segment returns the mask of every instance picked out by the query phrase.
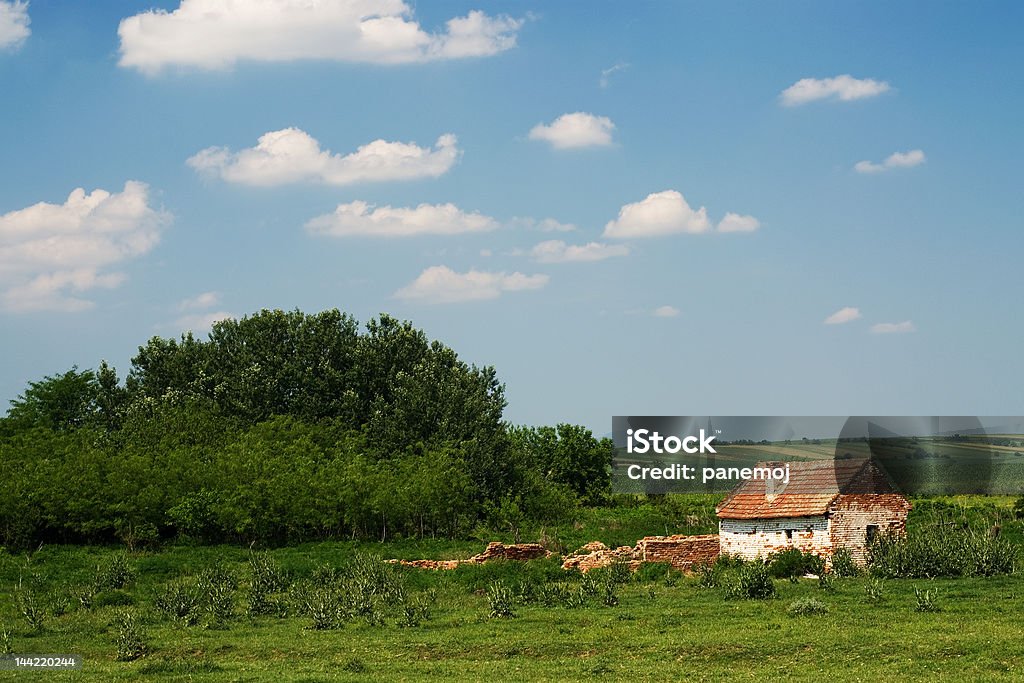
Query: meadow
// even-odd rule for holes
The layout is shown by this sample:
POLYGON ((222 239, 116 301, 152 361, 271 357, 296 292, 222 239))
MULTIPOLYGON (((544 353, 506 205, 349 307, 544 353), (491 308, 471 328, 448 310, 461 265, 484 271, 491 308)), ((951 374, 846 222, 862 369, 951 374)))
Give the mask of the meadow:
MULTIPOLYGON (((775 595, 766 599, 729 599, 744 570, 728 565, 686 577, 664 565, 647 565, 631 576, 615 567, 585 576, 561 570, 558 557, 522 563, 498 562, 433 573, 382 563, 380 558, 460 558, 481 550, 481 540, 406 540, 385 543, 329 541, 261 550, 229 545, 167 545, 128 552, 123 547, 45 545, 33 552, 0 551, 0 648, 20 653, 75 653, 85 657, 82 672, 0 673, 18 680, 273 680, 283 681, 464 679, 579 680, 590 679, 687 680, 891 680, 899 678, 958 681, 1020 680, 1024 673, 1024 587, 1018 574, 987 577, 883 579, 866 575, 817 579, 767 579, 775 595), (31 605, 37 624, 25 617, 26 595, 31 605)), ((571 525, 529 532, 555 548, 573 548, 595 538, 612 545, 630 543, 646 533, 708 531, 715 497, 680 497, 583 511, 571 525)), ((916 500, 909 532, 951 526, 983 530, 998 523, 1003 537, 1020 547, 1022 522, 1014 514, 1012 498, 959 497, 916 500)), ((514 540, 493 531, 487 539, 514 540)))

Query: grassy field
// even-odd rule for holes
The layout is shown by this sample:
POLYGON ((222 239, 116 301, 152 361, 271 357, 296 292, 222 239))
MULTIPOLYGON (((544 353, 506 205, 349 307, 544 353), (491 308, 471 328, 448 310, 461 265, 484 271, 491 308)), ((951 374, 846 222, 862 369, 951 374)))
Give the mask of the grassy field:
MULTIPOLYGON (((175 546, 125 555, 120 548, 46 546, 31 555, 0 551, 0 629, 7 631, 12 651, 22 653, 77 653, 85 658, 83 672, 0 673, 13 680, 113 680, 250 681, 417 680, 431 678, 538 680, 822 680, 885 681, 899 679, 954 681, 1021 680, 1024 674, 1024 587, 1019 574, 985 579, 887 580, 877 601, 867 595, 873 580, 866 577, 835 579, 835 592, 821 589, 816 580, 776 581, 777 597, 766 600, 727 600, 721 587, 704 588, 698 577, 684 577, 661 566, 648 566, 615 590, 616 606, 605 606, 600 589, 588 594, 579 576, 561 571, 556 558, 525 563, 495 563, 442 572, 392 568, 408 603, 426 607, 430 617, 406 627, 401 604, 379 604, 372 617, 352 616, 328 630, 315 630, 311 614, 290 607, 275 614, 248 616, 247 606, 254 575, 248 549, 228 546, 202 547, 175 546), (229 598, 235 615, 216 624, 204 614, 194 626, 176 622, 154 608, 155 596, 169 585, 201 575, 214 566, 239 580, 229 598), (493 618, 488 588, 497 581, 523 595, 525 586, 554 587, 565 595, 587 595, 576 602, 513 599, 514 618, 493 618), (125 557, 135 577, 123 588, 101 590, 87 610, 73 597, 116 557, 125 557), (127 611, 138 619, 147 653, 134 661, 117 661, 118 617, 127 611), (15 595, 19 581, 33 590, 44 614, 41 629, 32 629, 19 611, 15 595), (811 597, 826 605, 827 614, 792 616, 791 604, 811 597), (916 589, 932 591, 938 611, 919 611, 916 589)), ((481 549, 481 542, 403 541, 385 544, 322 543, 270 550, 266 555, 295 585, 271 596, 285 606, 328 566, 344 567, 358 552, 405 558, 467 557, 481 549)), ((610 544, 631 542, 644 533, 663 533, 665 520, 680 518, 702 524, 713 498, 668 505, 596 510, 559 532, 563 545, 598 538, 610 544)), ((1011 498, 919 500, 911 527, 959 517, 978 527, 998 518, 1012 538, 1020 539, 1020 524, 1009 515, 1011 498)))

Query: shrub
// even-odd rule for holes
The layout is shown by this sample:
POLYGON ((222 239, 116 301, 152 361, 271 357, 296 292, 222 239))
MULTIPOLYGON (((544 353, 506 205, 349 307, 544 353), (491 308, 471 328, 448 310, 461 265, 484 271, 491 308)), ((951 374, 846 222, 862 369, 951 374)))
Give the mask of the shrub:
POLYGON ((818 575, 818 588, 829 593, 835 593, 837 589, 834 574, 822 573, 818 575))
POLYGON ((419 627, 422 622, 430 619, 430 608, 428 603, 419 599, 413 599, 403 605, 398 623, 399 627, 407 627, 412 628, 419 627))
POLYGON ((816 554, 803 552, 795 547, 769 555, 767 560, 769 573, 776 578, 798 577, 808 574, 821 575, 824 571, 824 561, 816 554))
POLYGON ((786 612, 792 616, 802 616, 823 615, 829 612, 828 606, 823 602, 814 598, 802 598, 791 602, 786 612))
POLYGON ((868 581, 864 588, 866 599, 870 602, 877 603, 882 601, 884 597, 884 580, 877 578, 873 578, 868 581))
POLYGON ((117 632, 115 641, 117 649, 116 661, 132 661, 144 655, 148 649, 145 638, 145 634, 135 615, 127 611, 118 615, 116 622, 117 632))
POLYGON ((34 590, 28 587, 19 586, 15 593, 15 601, 17 609, 31 629, 37 632, 42 630, 45 622, 45 616, 43 608, 34 590))
POLYGON ((517 616, 514 610, 514 597, 513 593, 503 581, 496 581, 488 586, 487 593, 488 601, 490 610, 488 615, 492 618, 514 618, 517 616))
POLYGON ((938 600, 938 591, 935 587, 922 590, 915 586, 914 590, 916 602, 915 611, 920 612, 935 612, 939 611, 938 600))
POLYGON ((5 626, 0 626, 0 656, 7 656, 13 654, 13 636, 11 631, 5 626))
POLYGON ((854 561, 851 552, 846 548, 838 548, 832 555, 832 562, 831 564, 833 573, 840 577, 855 577, 860 574, 860 569, 854 561))
POLYGON ((742 564, 734 579, 726 588, 726 599, 766 599, 773 598, 776 594, 776 587, 767 567, 762 561, 754 561, 742 564))
POLYGON ((157 592, 154 598, 154 604, 156 609, 173 620, 188 625, 194 625, 198 623, 201 604, 201 597, 199 588, 194 584, 174 583, 157 592))
POLYGON ((694 565, 693 569, 697 577, 699 585, 704 588, 715 588, 720 585, 721 573, 717 564, 706 562, 701 562, 694 565))
POLYGON ((136 573, 126 553, 121 552, 114 555, 98 565, 95 573, 94 584, 97 592, 108 590, 118 590, 124 588, 135 580, 136 573))
POLYGON ((919 530, 904 537, 891 534, 882 534, 876 537, 869 548, 869 564, 872 575, 888 578, 920 578, 974 576, 978 577, 1012 573, 1016 564, 1017 548, 1007 540, 971 530, 954 530, 946 528, 932 527, 919 530))
POLYGON ((251 551, 249 557, 249 563, 251 574, 251 587, 265 593, 279 592, 286 589, 290 581, 287 575, 276 561, 266 552, 255 552, 251 551))
POLYGON ((94 599, 97 591, 93 585, 78 587, 74 594, 82 608, 88 610, 92 608, 94 599))
POLYGON ((56 592, 52 595, 51 602, 51 612, 54 617, 60 617, 67 613, 71 603, 69 598, 64 592, 56 592))

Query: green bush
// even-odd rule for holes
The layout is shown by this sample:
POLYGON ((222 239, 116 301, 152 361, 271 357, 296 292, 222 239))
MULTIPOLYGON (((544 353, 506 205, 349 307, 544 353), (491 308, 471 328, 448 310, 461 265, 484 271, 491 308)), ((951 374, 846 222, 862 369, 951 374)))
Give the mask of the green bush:
POLYGON ((0 656, 7 656, 13 654, 13 636, 11 631, 5 626, 0 626, 0 656))
POLYGON ((97 591, 118 590, 127 586, 135 580, 136 573, 126 553, 117 553, 98 565, 95 572, 94 585, 97 591))
POLYGON ((788 606, 787 611, 791 616, 802 616, 823 615, 828 613, 829 609, 827 605, 821 601, 814 598, 801 598, 794 601, 788 606))
POLYGON ((769 599, 776 596, 776 587, 765 563, 756 560, 743 564, 733 578, 732 582, 726 586, 726 599, 769 599))
POLYGON ((804 552, 796 548, 789 549, 771 554, 767 557, 768 570, 772 577, 779 578, 799 577, 808 574, 821 575, 824 571, 824 562, 821 557, 815 554, 804 552))
POLYGON ((845 548, 838 548, 832 555, 831 567, 834 574, 840 577, 857 577, 860 573, 860 569, 854 561, 849 549, 845 548))
POLYGON ((117 631, 115 642, 117 650, 116 661, 133 661, 144 655, 148 650, 145 634, 136 616, 132 613, 127 611, 118 615, 115 623, 117 631))
POLYGON ((904 537, 893 534, 881 534, 874 539, 869 548, 869 565, 872 575, 888 578, 921 578, 970 576, 979 577, 1013 573, 1017 558, 1017 549, 1010 541, 971 529, 959 530, 935 526, 916 530, 904 537))
POLYGON ((157 592, 154 598, 154 605, 158 611, 175 621, 188 625, 193 625, 198 623, 201 604, 201 593, 199 587, 193 583, 176 582, 166 586, 157 592))
POLYGON ((928 588, 923 590, 917 587, 914 588, 916 602, 915 611, 920 612, 936 612, 940 610, 938 603, 938 589, 934 588, 928 588))
POLYGON ((487 595, 490 610, 488 615, 492 618, 514 618, 517 616, 514 610, 514 603, 515 599, 512 591, 503 581, 497 581, 488 586, 487 595))
POLYGON ((879 578, 872 578, 865 585, 864 590, 866 599, 870 602, 875 603, 881 602, 884 598, 884 581, 879 578))

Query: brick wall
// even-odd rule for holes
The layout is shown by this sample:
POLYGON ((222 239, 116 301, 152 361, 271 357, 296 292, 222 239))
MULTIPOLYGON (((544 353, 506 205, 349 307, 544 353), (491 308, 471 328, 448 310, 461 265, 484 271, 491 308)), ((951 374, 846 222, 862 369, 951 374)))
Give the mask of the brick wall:
POLYGON ((689 571, 693 565, 702 562, 711 562, 718 556, 720 548, 719 535, 674 535, 672 536, 655 536, 642 538, 636 545, 636 553, 642 562, 667 562, 677 569, 689 571))
POLYGON ((847 548, 856 563, 863 564, 867 563, 867 526, 872 525, 877 527, 879 533, 893 532, 901 535, 905 533, 909 503, 900 495, 845 495, 840 497, 833 506, 831 521, 831 544, 833 548, 847 548))

